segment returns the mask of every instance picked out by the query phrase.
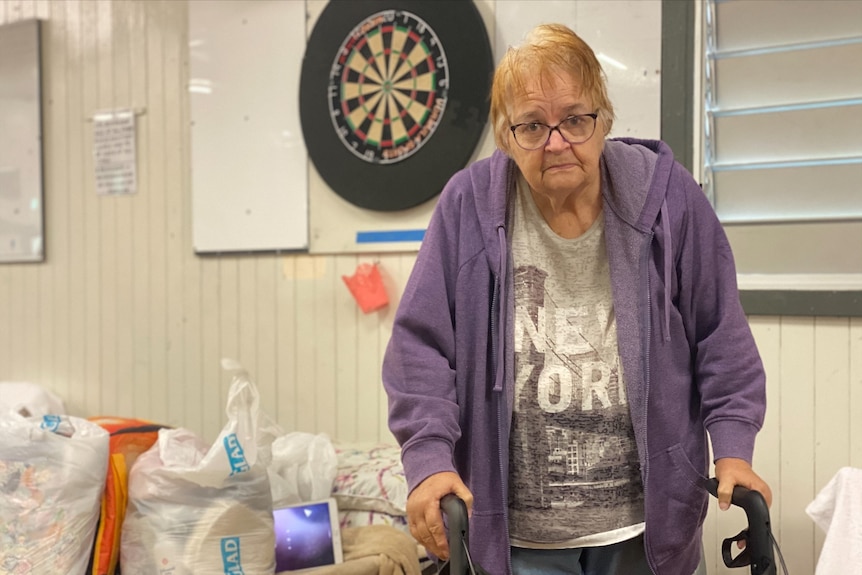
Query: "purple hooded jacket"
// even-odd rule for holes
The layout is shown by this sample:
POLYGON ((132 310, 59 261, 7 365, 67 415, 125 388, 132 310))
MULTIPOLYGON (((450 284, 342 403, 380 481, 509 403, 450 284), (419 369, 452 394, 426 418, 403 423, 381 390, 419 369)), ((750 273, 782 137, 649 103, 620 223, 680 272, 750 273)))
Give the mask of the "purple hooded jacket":
MULTIPOLYGON (((751 462, 755 439, 765 413, 765 378, 761 360, 739 301, 733 257, 723 229, 701 189, 663 142, 628 139, 609 139, 601 156, 603 213, 620 354, 645 490, 645 544, 648 561, 656 575, 692 575, 698 564, 708 496, 703 486, 708 468, 707 430, 716 459, 733 456, 751 462)), ((383 382, 389 398, 389 426, 402 448, 402 458, 410 491, 434 472, 456 471, 475 496, 470 531, 471 557, 493 575, 511 573, 507 513, 508 449, 513 400, 513 275, 507 228, 507 208, 515 189, 517 166, 500 151, 454 174, 442 193, 401 300, 383 365, 383 382)))

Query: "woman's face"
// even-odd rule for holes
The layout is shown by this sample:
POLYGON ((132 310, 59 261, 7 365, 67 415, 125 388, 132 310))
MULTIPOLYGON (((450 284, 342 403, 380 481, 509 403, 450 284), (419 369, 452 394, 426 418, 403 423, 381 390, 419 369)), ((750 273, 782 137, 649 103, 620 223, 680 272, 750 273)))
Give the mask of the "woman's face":
MULTIPOLYGON (((510 132, 510 153, 534 192, 551 197, 564 198, 571 194, 591 191, 598 192, 600 181, 599 161, 604 143, 602 121, 598 119, 595 131, 590 139, 580 144, 568 144, 557 130, 551 132, 550 138, 545 146, 535 150, 524 150, 515 141, 510 132)), ((570 74, 552 74, 543 79, 538 77, 527 82, 525 93, 516 98, 511 109, 511 123, 539 122, 553 127, 569 116, 596 112, 589 97, 582 93, 579 83, 570 74)))

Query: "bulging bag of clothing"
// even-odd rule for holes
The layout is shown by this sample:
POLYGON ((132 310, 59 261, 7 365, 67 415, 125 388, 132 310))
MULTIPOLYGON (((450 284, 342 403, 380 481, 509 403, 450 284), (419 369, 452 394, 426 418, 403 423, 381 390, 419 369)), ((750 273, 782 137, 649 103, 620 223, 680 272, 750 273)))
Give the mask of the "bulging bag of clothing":
POLYGON ((39 417, 24 417, 12 411, 0 414, 0 573, 31 575, 85 575, 98 519, 108 462, 109 436, 104 429, 86 420, 66 415, 46 415, 39 417))
POLYGON ((156 444, 137 458, 129 473, 129 500, 121 541, 120 567, 123 575, 151 575, 165 573, 177 575, 273 574, 275 567, 272 500, 267 472, 268 454, 273 437, 279 433, 276 425, 260 410, 258 392, 244 371, 235 364, 222 362, 224 366, 236 371, 227 400, 228 421, 215 443, 208 447, 188 429, 161 429, 156 444))

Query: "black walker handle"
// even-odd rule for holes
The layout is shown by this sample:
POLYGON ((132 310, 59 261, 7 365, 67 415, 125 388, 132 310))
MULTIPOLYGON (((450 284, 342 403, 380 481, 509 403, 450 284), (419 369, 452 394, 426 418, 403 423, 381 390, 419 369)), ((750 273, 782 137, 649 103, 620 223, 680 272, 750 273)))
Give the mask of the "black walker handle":
MULTIPOLYGON (((729 567, 740 567, 751 564, 751 575, 777 575, 777 571, 773 551, 771 524, 768 506, 764 497, 760 492, 737 485, 734 489, 731 500, 732 504, 741 508, 745 511, 748 521, 749 527, 735 537, 723 540, 722 553, 725 564, 729 567), (731 557, 730 551, 732 543, 741 539, 747 539, 746 548, 735 558, 731 557)), ((713 496, 717 497, 718 482, 717 478, 712 478, 706 481, 706 488, 713 496)))
POLYGON ((465 502, 453 493, 444 496, 441 500, 441 508, 448 519, 448 541, 450 557, 448 562, 450 575, 462 575, 470 572, 468 566, 467 548, 469 541, 469 529, 467 508, 465 502))

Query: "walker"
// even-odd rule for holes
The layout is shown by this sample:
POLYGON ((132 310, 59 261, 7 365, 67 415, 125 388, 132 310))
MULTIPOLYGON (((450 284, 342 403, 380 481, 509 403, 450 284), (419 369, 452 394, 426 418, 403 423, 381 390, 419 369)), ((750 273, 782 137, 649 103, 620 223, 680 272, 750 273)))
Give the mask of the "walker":
MULTIPOLYGON (((768 507, 762 493, 740 486, 736 486, 732 495, 731 503, 745 510, 748 521, 748 527, 735 536, 724 540, 722 546, 722 557, 725 565, 731 568, 738 568, 749 566, 751 575, 778 575, 772 546, 778 547, 772 532, 768 507), (734 558, 731 552, 732 544, 741 540, 747 541, 744 550, 734 558)), ((450 559, 439 567, 439 575, 489 575, 486 571, 471 559, 469 549, 469 530, 466 503, 454 494, 448 494, 441 499, 441 508, 448 520, 448 541, 450 553, 450 559)), ((717 497, 718 479, 712 478, 706 481, 705 487, 712 495, 717 497)), ((779 548, 778 552, 784 574, 789 575, 779 548)))

